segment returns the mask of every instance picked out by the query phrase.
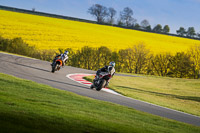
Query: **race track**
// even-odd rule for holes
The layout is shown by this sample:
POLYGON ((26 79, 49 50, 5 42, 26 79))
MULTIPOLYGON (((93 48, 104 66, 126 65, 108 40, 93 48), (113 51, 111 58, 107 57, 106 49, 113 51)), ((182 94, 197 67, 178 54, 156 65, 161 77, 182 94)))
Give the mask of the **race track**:
MULTIPOLYGON (((187 123, 192 124, 198 126, 200 126, 200 117, 177 111, 162 107, 144 102, 130 98, 125 97, 123 96, 117 95, 103 91, 100 91, 92 90, 87 86, 74 81, 65 76, 69 74, 80 73, 95 74, 95 71, 92 71, 73 67, 67 66, 60 70, 60 71, 53 73, 50 72, 51 70, 50 62, 43 61, 35 59, 27 58, 19 56, 2 53, 0 51, 0 73, 3 73, 15 76, 21 78, 31 80, 40 83, 49 85, 55 88, 56 88, 76 93, 77 94, 89 97, 100 100, 107 101, 115 103, 133 108, 142 111, 168 118, 187 123)), ((125 76, 123 75, 118 75, 121 76, 125 76)))

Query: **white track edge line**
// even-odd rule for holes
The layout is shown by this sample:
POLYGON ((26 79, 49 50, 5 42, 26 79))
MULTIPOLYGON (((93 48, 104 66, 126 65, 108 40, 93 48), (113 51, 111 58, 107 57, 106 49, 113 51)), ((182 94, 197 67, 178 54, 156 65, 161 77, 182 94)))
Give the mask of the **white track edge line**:
MULTIPOLYGON (((77 81, 70 77, 70 76, 74 75, 83 74, 90 76, 88 75, 95 75, 93 74, 79 73, 72 73, 74 74, 69 74, 65 76, 70 79, 83 85, 90 86, 89 84, 84 84, 80 81, 77 81)), ((110 89, 108 89, 102 88, 102 92, 103 91, 117 95, 122 95, 110 89)), ((89 81, 88 80, 88 82, 89 82, 89 81)), ((91 82, 90 81, 90 83, 91 83, 91 82)))

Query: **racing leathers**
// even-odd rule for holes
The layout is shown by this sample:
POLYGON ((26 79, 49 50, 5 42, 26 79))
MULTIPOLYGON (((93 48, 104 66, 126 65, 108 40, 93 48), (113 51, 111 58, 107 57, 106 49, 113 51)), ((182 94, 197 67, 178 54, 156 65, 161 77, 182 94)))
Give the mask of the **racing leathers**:
MULTIPOLYGON (((96 79, 100 78, 99 77, 99 74, 102 72, 106 72, 110 73, 112 77, 114 76, 115 72, 115 68, 112 66, 104 66, 103 68, 99 69, 96 73, 96 79)), ((108 86, 109 82, 110 81, 107 81, 106 86, 108 86)))
POLYGON ((59 56, 62 61, 62 66, 64 66, 68 59, 68 55, 64 53, 62 54, 56 55, 56 56, 53 61, 54 63, 59 56))

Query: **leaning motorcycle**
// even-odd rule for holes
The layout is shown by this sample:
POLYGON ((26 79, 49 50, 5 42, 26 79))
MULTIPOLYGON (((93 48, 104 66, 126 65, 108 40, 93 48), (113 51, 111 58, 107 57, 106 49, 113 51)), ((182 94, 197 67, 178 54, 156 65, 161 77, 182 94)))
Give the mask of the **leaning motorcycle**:
POLYGON ((91 89, 96 88, 97 91, 100 91, 101 89, 106 87, 111 77, 112 77, 111 74, 110 74, 106 72, 101 72, 99 75, 98 79, 96 75, 95 80, 94 78, 93 83, 90 87, 91 89))
POLYGON ((62 61, 59 57, 57 58, 56 59, 52 64, 52 73, 56 72, 54 71, 59 71, 62 66, 62 61))

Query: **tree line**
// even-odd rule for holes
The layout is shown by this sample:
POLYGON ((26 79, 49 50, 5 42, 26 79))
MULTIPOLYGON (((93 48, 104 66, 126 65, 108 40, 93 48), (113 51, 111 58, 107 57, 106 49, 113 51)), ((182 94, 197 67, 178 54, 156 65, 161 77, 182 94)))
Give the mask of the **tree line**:
POLYGON ((107 47, 103 46, 96 48, 85 46, 80 49, 75 51, 70 48, 65 49, 51 50, 37 50, 34 46, 30 46, 26 43, 20 38, 6 39, 0 36, 0 51, 5 51, 35 58, 48 61, 52 61, 56 55, 62 53, 66 50, 68 50, 70 54, 69 55, 69 59, 67 65, 96 71, 102 67, 109 64, 110 61, 116 61, 116 66, 115 68, 117 72, 121 72, 130 73, 152 75, 165 76, 181 78, 193 78, 195 79, 200 78, 200 45, 196 45, 192 47, 186 52, 178 52, 173 55, 168 53, 156 54, 151 53, 149 49, 148 50, 144 44, 138 44, 126 49, 122 49, 118 51, 113 51, 107 47))
POLYGON ((97 48, 90 47, 86 46, 77 51, 73 51, 70 49, 60 49, 60 52, 64 52, 64 50, 70 51, 68 65, 81 68, 92 70, 97 70, 102 67, 109 64, 110 61, 116 61, 116 66, 115 68, 117 72, 133 73, 138 74, 154 75, 163 76, 182 78, 193 78, 195 79, 200 78, 200 45, 196 45, 192 47, 186 52, 178 52, 173 55, 169 53, 156 54, 156 55, 152 53, 148 50, 144 44, 138 44, 126 49, 122 49, 118 51, 112 51, 108 48, 104 46, 97 48))
MULTIPOLYGON (((119 17, 120 18, 116 19, 117 12, 114 8, 110 7, 108 8, 102 5, 98 4, 95 4, 89 8, 88 11, 94 18, 95 16, 96 21, 101 24, 107 24, 121 27, 125 27, 135 29, 143 30, 145 31, 158 33, 169 34, 170 30, 170 29, 169 25, 164 25, 163 28, 161 24, 157 24, 156 26, 152 27, 147 19, 142 20, 140 24, 138 22, 137 24, 137 19, 134 18, 133 15, 134 14, 132 9, 128 7, 126 7, 119 13, 119 17)), ((178 36, 183 37, 200 39, 200 32, 198 33, 197 34, 194 28, 195 27, 190 27, 187 29, 183 28, 185 27, 180 27, 176 32, 178 36)))

